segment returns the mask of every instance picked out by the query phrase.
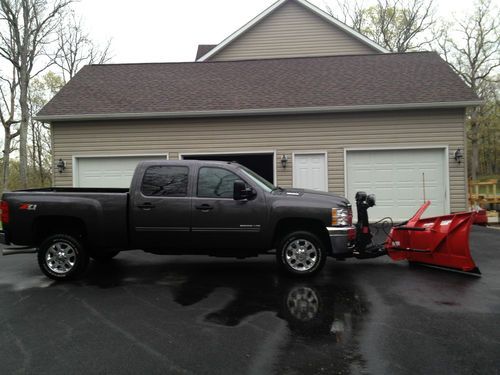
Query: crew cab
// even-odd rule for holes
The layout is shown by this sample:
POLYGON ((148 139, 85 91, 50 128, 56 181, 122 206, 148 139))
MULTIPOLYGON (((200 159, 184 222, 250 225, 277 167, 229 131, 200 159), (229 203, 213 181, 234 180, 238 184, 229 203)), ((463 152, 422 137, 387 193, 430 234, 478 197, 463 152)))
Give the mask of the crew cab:
POLYGON ((103 188, 49 188, 25 190, 3 193, 1 205, 3 230, 0 239, 4 243, 36 249, 39 266, 43 273, 53 279, 62 280, 76 277, 84 271, 90 258, 102 261, 111 259, 121 251, 137 249, 156 254, 196 254, 242 258, 275 252, 277 261, 281 268, 295 275, 312 275, 322 268, 328 256, 341 259, 351 254, 356 234, 352 221, 351 206, 346 198, 326 192, 276 187, 244 166, 231 162, 181 160, 177 161, 146 161, 137 165, 129 189, 103 188))

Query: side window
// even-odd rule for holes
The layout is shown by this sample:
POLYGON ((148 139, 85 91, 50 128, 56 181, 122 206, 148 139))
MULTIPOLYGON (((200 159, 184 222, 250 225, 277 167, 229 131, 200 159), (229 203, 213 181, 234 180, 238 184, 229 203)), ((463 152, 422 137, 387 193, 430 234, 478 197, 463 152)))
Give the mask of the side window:
POLYGON ((198 197, 223 198, 233 198, 233 185, 235 180, 242 180, 237 175, 225 169, 213 167, 202 167, 199 171, 197 191, 198 197))
POLYGON ((147 196, 159 196, 182 197, 187 195, 188 177, 188 167, 178 166, 152 166, 147 169, 144 175, 141 187, 141 192, 147 196))

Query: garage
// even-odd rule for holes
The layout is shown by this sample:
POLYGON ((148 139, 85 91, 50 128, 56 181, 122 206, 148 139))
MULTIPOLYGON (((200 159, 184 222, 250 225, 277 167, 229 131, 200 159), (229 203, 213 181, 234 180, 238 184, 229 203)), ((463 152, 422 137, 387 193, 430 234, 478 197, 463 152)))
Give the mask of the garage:
POLYGON ((205 154, 182 154, 180 158, 187 160, 204 160, 227 161, 233 161, 245 166, 261 176, 271 183, 275 183, 275 156, 274 152, 260 152, 258 153, 237 153, 205 154))
POLYGON ((410 218, 421 205, 425 199, 432 202, 425 216, 443 215, 449 212, 449 206, 447 190, 448 173, 447 158, 447 148, 402 149, 362 150, 345 150, 346 184, 347 198, 353 203, 356 191, 364 191, 376 194, 376 206, 370 210, 370 220, 378 220, 387 216, 391 217, 396 221, 402 221, 410 218))
POLYGON ((107 187, 128 188, 130 184, 135 168, 139 162, 146 160, 162 159, 164 160, 168 158, 166 154, 162 155, 144 155, 122 156, 86 156, 74 157, 74 177, 73 186, 78 187, 107 187))

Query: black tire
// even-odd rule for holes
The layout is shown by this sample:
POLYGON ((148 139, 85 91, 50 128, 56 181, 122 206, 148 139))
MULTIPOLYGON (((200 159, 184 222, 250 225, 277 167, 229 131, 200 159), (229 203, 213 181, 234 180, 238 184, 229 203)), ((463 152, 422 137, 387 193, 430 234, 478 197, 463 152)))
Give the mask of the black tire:
POLYGON ((322 269, 326 260, 326 250, 324 245, 317 235, 308 231, 294 231, 283 236, 278 245, 276 253, 278 265, 285 271, 290 274, 296 276, 312 276, 322 269), (299 258, 304 254, 294 254, 294 244, 297 250, 305 252, 304 258, 299 258))
POLYGON ((121 252, 119 251, 113 251, 111 252, 107 252, 91 253, 90 256, 93 260, 100 262, 106 262, 110 261, 121 252))
POLYGON ((81 275, 88 265, 89 260, 89 256, 81 240, 71 235, 65 234, 54 234, 45 239, 39 248, 37 255, 39 267, 46 276, 52 279, 61 281, 74 279, 81 275))

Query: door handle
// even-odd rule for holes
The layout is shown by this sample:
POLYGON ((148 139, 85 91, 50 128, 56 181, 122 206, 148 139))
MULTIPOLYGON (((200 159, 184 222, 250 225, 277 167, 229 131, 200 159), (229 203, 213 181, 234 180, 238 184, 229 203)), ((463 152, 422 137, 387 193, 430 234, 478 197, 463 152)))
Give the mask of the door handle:
POLYGON ((145 202, 145 203, 137 205, 138 208, 145 210, 149 210, 155 207, 152 203, 148 202, 145 202))
POLYGON ((196 205, 195 208, 204 212, 208 212, 208 211, 213 209, 214 207, 208 204, 202 204, 200 205, 196 205))

